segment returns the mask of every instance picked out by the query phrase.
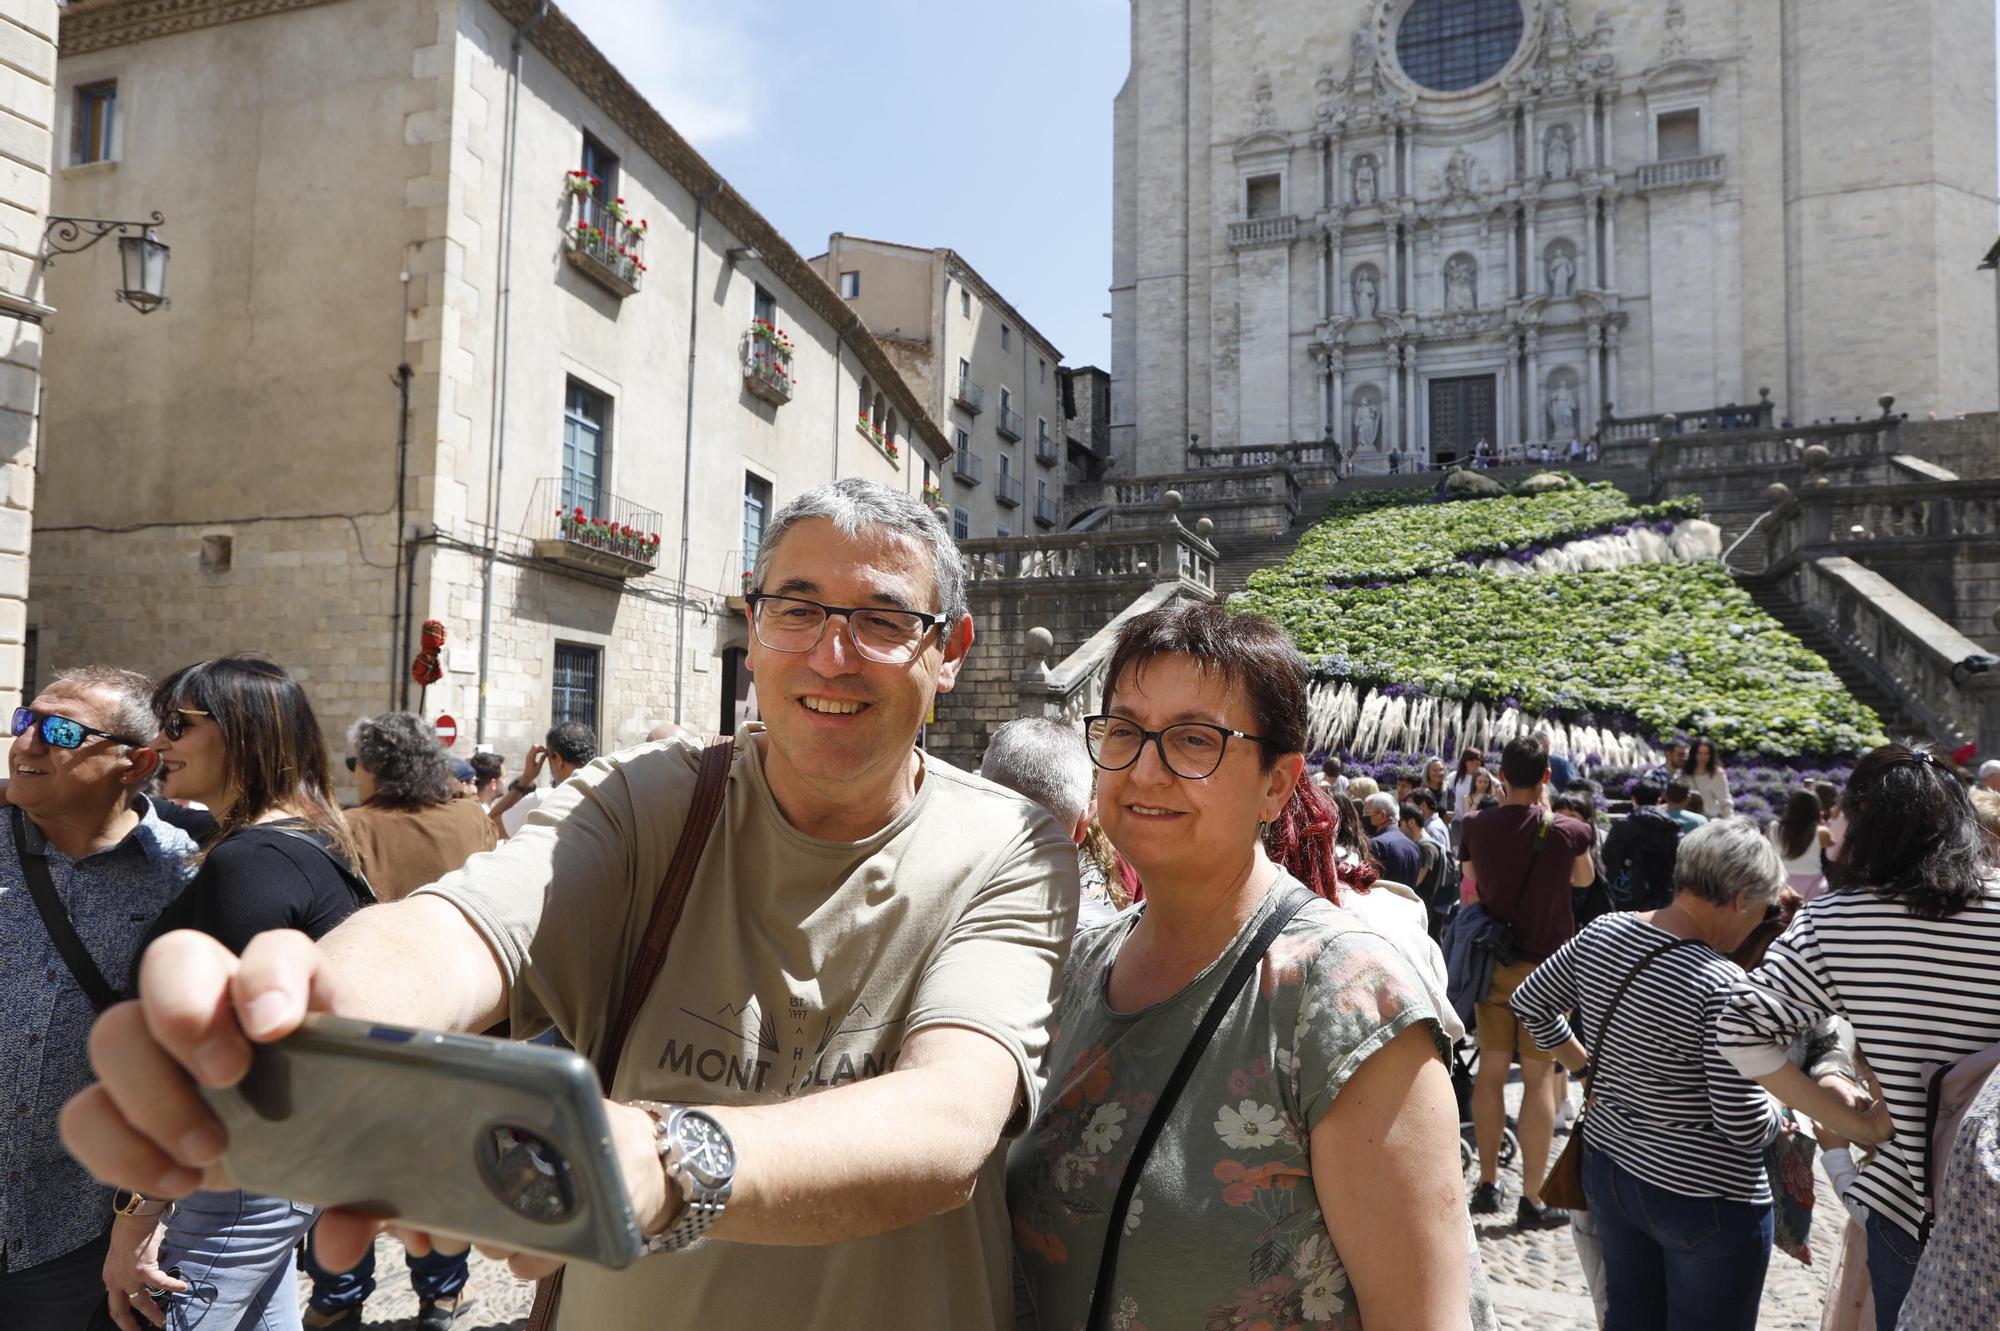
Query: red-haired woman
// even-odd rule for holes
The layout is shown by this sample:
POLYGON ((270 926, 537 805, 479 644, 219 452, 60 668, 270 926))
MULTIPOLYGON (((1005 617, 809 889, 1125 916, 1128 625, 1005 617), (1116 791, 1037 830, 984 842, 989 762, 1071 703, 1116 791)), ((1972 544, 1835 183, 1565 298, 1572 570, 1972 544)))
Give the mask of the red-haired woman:
POLYGON ((1444 1057, 1442 1009, 1392 940, 1334 902, 1343 895, 1332 805, 1302 774, 1306 736, 1306 670, 1290 640, 1269 621, 1185 603, 1137 617, 1122 629, 1110 662, 1103 714, 1086 720, 1102 824, 1146 884, 1144 904, 1076 937, 1056 1018, 1045 1109, 1010 1157, 1008 1200, 1034 1312, 1044 1327, 1084 1324, 1109 1244, 1115 1249, 1101 1315, 1114 1324, 1171 1326, 1262 1322, 1305 1327, 1493 1327, 1458 1168, 1456 1108, 1444 1057), (1267 929, 1282 922, 1244 985, 1226 1006, 1172 1106, 1159 1101, 1227 978, 1267 929), (1136 1146, 1158 1114, 1157 1141, 1126 1188, 1136 1146))

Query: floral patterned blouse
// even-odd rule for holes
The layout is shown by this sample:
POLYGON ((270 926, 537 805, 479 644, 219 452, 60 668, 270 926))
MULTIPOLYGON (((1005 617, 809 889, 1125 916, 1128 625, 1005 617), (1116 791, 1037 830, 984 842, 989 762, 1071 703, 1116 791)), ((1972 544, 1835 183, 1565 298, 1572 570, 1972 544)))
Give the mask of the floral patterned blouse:
MULTIPOLYGON (((1360 1064, 1409 1026, 1424 1022, 1443 1050, 1435 1012, 1419 979, 1386 939, 1335 905, 1315 899, 1284 928, 1222 1023, 1153 1149, 1126 1221, 1109 1324, 1118 1331, 1287 1331, 1324 1328, 1357 1331, 1363 1324, 1314 1191, 1309 1158, 1309 1133, 1360 1064)), ((1031 1305, 1016 1320, 1049 1331, 1072 1331, 1086 1322, 1107 1220, 1136 1138, 1203 1013, 1261 921, 1296 881, 1286 875, 1224 953, 1180 992, 1139 1012, 1116 1013, 1105 998, 1112 965, 1144 905, 1077 936, 1065 976, 1048 1062, 1050 1083, 1037 1121, 1009 1153, 1009 1201, 1016 1248, 1031 1305)), ((1478 1331, 1496 1327, 1468 1216, 1465 1240, 1472 1293, 1469 1322, 1478 1331)))

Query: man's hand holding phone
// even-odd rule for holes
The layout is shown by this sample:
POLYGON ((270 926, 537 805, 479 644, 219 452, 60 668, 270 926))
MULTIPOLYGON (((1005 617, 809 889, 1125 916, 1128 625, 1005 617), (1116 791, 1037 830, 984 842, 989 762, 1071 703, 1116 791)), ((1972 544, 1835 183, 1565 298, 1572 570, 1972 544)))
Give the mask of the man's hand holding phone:
MULTIPOLYGON (((168 934, 148 948, 139 969, 141 999, 108 1009, 92 1032, 90 1053, 99 1081, 72 1099, 60 1118, 65 1145, 101 1180, 157 1198, 179 1198, 199 1188, 236 1188, 223 1162, 231 1147, 228 1130, 201 1090, 237 1087, 252 1070, 255 1046, 275 1043, 298 1032, 308 1013, 355 1016, 325 955, 302 932, 272 932, 255 937, 240 959, 205 934, 184 931, 168 934)), ((597 1216, 596 1242, 587 1250, 621 1266, 622 1236, 636 1218, 639 1233, 657 1232, 667 1221, 668 1196, 649 1113, 599 1099, 593 1081, 579 1094, 572 1079, 566 1104, 603 1114, 617 1160, 606 1161, 573 1142, 552 1152, 560 1171, 606 1182, 581 1194, 601 1198, 615 1170, 632 1205, 630 1216, 597 1216)), ((320 1220, 314 1249, 329 1270, 351 1269, 383 1230, 392 1228, 420 1254, 432 1248, 432 1235, 406 1224, 335 1209, 320 1220)), ((451 1213, 486 1255, 507 1258, 522 1279, 548 1274, 561 1260, 491 1244, 494 1235, 522 1231, 522 1224, 486 1191, 466 1195, 451 1213)), ((428 1159, 464 1159, 437 1142, 425 1142, 406 1098, 371 1108, 392 1116, 374 1130, 386 1136, 403 1129, 428 1159)), ((407 1075, 422 1075, 423 1060, 389 1058, 380 1065, 407 1075)), ((321 1100, 306 1091, 290 1109, 324 1110, 321 1100)), ((327 1141, 304 1141, 306 1148, 340 1149, 327 1141)), ((373 1154, 355 1147, 350 1158, 373 1154)))

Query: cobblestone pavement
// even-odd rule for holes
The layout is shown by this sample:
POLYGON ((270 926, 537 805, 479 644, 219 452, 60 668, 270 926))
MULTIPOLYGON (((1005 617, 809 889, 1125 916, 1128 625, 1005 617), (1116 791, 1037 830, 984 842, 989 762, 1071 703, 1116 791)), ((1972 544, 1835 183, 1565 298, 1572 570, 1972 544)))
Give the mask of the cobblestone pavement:
MULTIPOLYGON (((1502 1216, 1479 1218, 1476 1231, 1501 1325, 1507 1331, 1596 1331, 1594 1312, 1569 1230, 1520 1233, 1502 1221, 1511 1217, 1520 1182, 1518 1168, 1508 1168, 1502 1175, 1505 1196, 1502 1216)), ((1826 1267, 1837 1248, 1845 1214, 1822 1174, 1816 1171, 1819 1188, 1812 1244, 1816 1265, 1809 1267, 1774 1251, 1764 1293, 1760 1331, 1818 1331, 1826 1267)), ((468 1293, 471 1297, 455 1331, 522 1331, 532 1302, 533 1286, 514 1280, 504 1266, 474 1255, 468 1293)), ((406 1326, 414 1319, 418 1304, 409 1284, 401 1245, 387 1238, 377 1242, 377 1291, 367 1306, 367 1327, 379 1331, 406 1326)), ((1518 1106, 1519 1083, 1509 1088, 1510 1107, 1518 1106)))

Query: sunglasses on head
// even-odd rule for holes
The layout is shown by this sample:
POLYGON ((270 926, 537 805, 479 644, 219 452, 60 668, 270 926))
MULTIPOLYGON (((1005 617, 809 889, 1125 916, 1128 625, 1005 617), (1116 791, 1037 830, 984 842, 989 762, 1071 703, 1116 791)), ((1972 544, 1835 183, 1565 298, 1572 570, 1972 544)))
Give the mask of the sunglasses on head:
POLYGON ((44 743, 54 748, 76 749, 91 738, 103 738, 126 746, 139 746, 141 741, 86 725, 73 719, 50 713, 39 712, 27 707, 17 707, 13 712, 11 734, 18 738, 39 724, 39 735, 44 743))
POLYGON ((192 716, 210 716, 209 712, 198 709, 182 708, 171 709, 161 723, 161 733, 170 741, 177 742, 186 734, 189 724, 188 718, 192 716))

